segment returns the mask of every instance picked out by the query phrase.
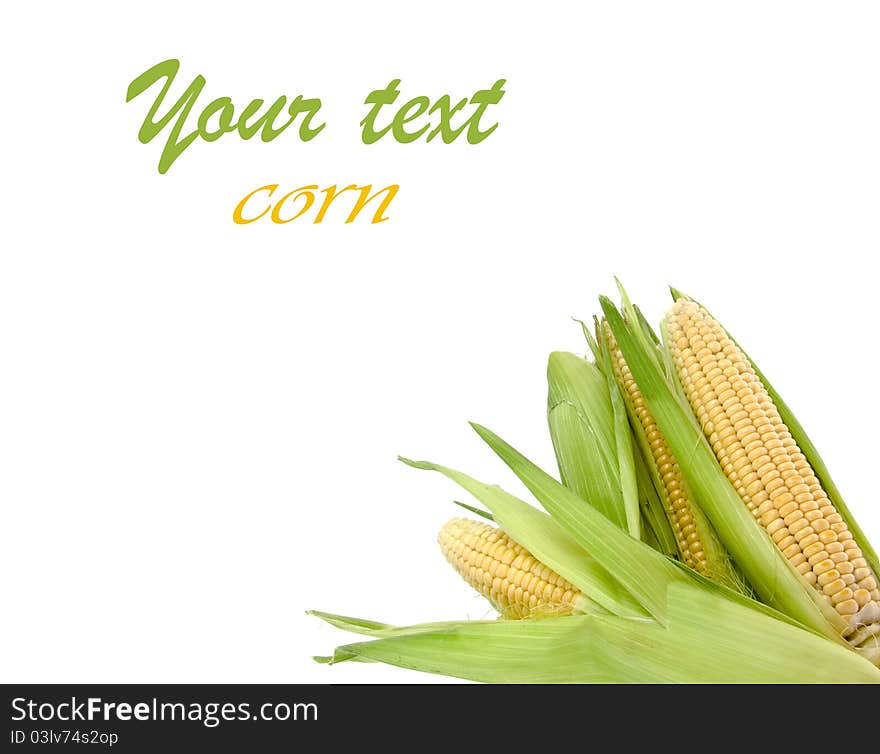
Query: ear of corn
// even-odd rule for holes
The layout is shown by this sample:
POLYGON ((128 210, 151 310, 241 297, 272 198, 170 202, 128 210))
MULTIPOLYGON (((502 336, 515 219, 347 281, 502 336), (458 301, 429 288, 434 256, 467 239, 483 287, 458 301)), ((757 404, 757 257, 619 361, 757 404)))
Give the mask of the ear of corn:
MULTIPOLYGON (((632 447, 632 457, 635 471, 636 487, 641 513, 641 523, 642 539, 660 552, 673 557, 679 557, 679 549, 661 500, 654 485, 644 458, 638 448, 632 447)), ((609 385, 609 392, 615 396, 617 404, 621 407, 619 420, 621 433, 633 435, 629 425, 628 408, 624 391, 615 378, 611 365, 612 357, 611 350, 603 338, 596 337, 584 321, 579 321, 585 338, 600 370, 604 374, 609 385)), ((594 317, 594 332, 599 333, 599 320, 594 317)))
MULTIPOLYGON (((683 469, 688 483, 697 490, 706 512, 727 547, 761 598, 805 624, 841 642, 847 636, 857 650, 874 661, 880 660, 880 648, 871 638, 874 609, 871 604, 855 618, 850 617, 854 602, 846 602, 851 598, 841 577, 833 573, 835 560, 825 557, 819 569, 832 575, 816 590, 797 568, 803 564, 796 558, 789 559, 791 544, 780 535, 784 547, 779 548, 771 535, 781 527, 777 522, 769 533, 749 511, 736 488, 743 489, 742 479, 728 475, 730 463, 725 461, 726 472, 716 459, 715 452, 702 432, 693 428, 693 417, 681 415, 680 408, 660 377, 650 366, 630 337, 625 324, 613 306, 605 299, 603 305, 615 335, 640 385, 650 384, 651 394, 645 396, 670 447, 677 453, 691 453, 691 460, 683 469), (831 599, 835 594, 843 608, 839 610, 831 599), (824 586, 834 594, 826 595, 824 586)), ((746 453, 767 454, 759 434, 757 438, 748 437, 749 447, 746 453)), ((738 393, 725 386, 726 391, 720 398, 732 409, 738 393)), ((746 415, 734 417, 739 429, 747 432, 746 415)), ((700 349, 701 356, 707 358, 716 345, 700 349)), ((806 536, 811 533, 802 522, 795 527, 806 536)), ((767 460, 760 465, 760 473, 770 473, 767 460)), ((694 396, 688 384, 683 379, 683 387, 693 401, 694 396)), ((755 480, 748 476, 744 484, 750 488, 755 480)), ((705 379, 716 380, 716 386, 721 385, 714 373, 705 379)), ((693 407, 699 421, 701 404, 693 407)), ((673 336, 667 333, 664 326, 664 338, 668 343, 673 336)), ((800 495, 805 492, 798 487, 794 494, 800 495)))
POLYGON ((508 618, 528 618, 565 615, 574 612, 585 612, 589 609, 584 603, 585 599, 579 590, 545 565, 501 530, 488 524, 460 518, 455 518, 446 523, 440 531, 438 539, 443 555, 468 584, 489 600, 501 615, 508 618))
MULTIPOLYGON (((575 586, 590 601, 582 603, 582 609, 589 609, 592 602, 601 611, 629 617, 646 617, 648 613, 639 602, 601 560, 601 551, 598 556, 586 549, 555 519, 498 487, 484 484, 461 472, 429 462, 400 459, 405 463, 415 468, 439 472, 465 489, 490 510, 495 521, 504 532, 543 564, 575 586)), ((588 509, 595 520, 624 537, 629 538, 606 520, 600 513, 588 509)), ((589 508, 581 502, 580 507, 589 508)))
MULTIPOLYGON (((728 334, 732 343, 741 350, 747 361, 766 390, 771 400, 792 437, 816 475, 823 489, 837 510, 846 522, 863 554, 875 574, 880 574, 880 559, 856 520, 850 512, 829 471, 820 454, 793 412, 754 362, 735 340, 728 334)), ((672 287, 671 291, 675 300, 688 297, 672 287)))
POLYGON ((669 346, 680 380, 698 421, 725 474, 749 510, 800 575, 848 622, 848 634, 863 641, 880 631, 880 591, 874 574, 843 517, 834 507, 751 364, 715 319, 696 303, 680 297, 667 317, 669 346))
POLYGON ((673 533, 679 556, 686 565, 707 577, 736 589, 743 589, 742 580, 735 571, 729 557, 708 520, 703 513, 682 474, 678 461, 670 449, 656 423, 607 323, 601 322, 599 335, 605 342, 610 352, 609 365, 626 400, 632 427, 673 533))
POLYGON ((471 424, 479 435, 521 480, 538 501, 578 544, 593 557, 659 622, 665 623, 666 592, 670 584, 685 578, 682 572, 668 559, 644 543, 630 536, 613 525, 565 487, 488 429, 476 424, 471 424))

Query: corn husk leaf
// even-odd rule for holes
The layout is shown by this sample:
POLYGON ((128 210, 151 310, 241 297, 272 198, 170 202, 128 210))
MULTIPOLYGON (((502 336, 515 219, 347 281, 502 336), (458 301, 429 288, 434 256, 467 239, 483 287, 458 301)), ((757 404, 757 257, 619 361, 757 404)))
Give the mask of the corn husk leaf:
MULTIPOLYGON (((558 573, 579 589, 590 600, 605 611, 624 616, 647 616, 639 603, 615 577, 583 548, 550 516, 496 486, 486 485, 465 474, 437 464, 400 458, 404 463, 415 468, 439 472, 464 488, 490 510, 494 519, 503 530, 541 562, 558 573)), ((610 527, 615 529, 599 513, 593 513, 610 527)))
MULTIPOLYGON (((633 447, 625 400, 610 368, 610 354, 606 343, 597 341, 592 335, 584 322, 576 319, 580 325, 594 357, 596 366, 605 378, 612 408, 613 424, 612 431, 616 447, 618 471, 623 508, 627 523, 626 529, 633 536, 645 539, 641 528, 642 514, 640 507, 644 500, 639 489, 639 474, 636 464, 636 453, 633 447)), ((654 539, 659 544, 664 540, 662 535, 654 529, 654 539)))
MULTIPOLYGON (((632 438, 625 401, 610 370, 604 370, 613 413, 613 433, 615 441, 622 498, 627 521, 627 532, 636 539, 641 537, 640 526, 641 518, 640 513, 637 476, 635 465, 632 438)), ((606 344, 603 340, 603 360, 607 362, 611 358, 606 344)))
MULTIPOLYGON (((646 462, 640 449, 633 448, 632 453, 638 498, 642 516, 642 540, 669 557, 678 558, 678 547, 660 498, 653 482, 651 470, 646 462)), ((613 382, 628 416, 628 406, 616 382, 610 362, 610 354, 606 342, 601 344, 583 321, 576 320, 581 326, 584 335, 601 371, 609 382, 613 382)), ((594 328, 596 333, 600 332, 600 321, 594 317, 594 328)), ((626 428, 631 440, 633 432, 628 425, 626 428)), ((647 331, 652 332, 646 322, 647 331)), ((658 339, 654 336, 655 344, 658 339)))
POLYGON ((479 508, 460 501, 453 501, 454 504, 489 521, 493 521, 495 520, 492 514, 479 508))
POLYGON ((666 601, 666 590, 670 583, 687 579, 686 575, 670 560, 646 544, 632 537, 614 525, 570 490, 534 464, 487 428, 471 423, 475 430, 521 480, 544 508, 574 539, 587 552, 622 584, 631 595, 660 623, 665 623, 666 601))
POLYGON ((339 647, 332 657, 319 659, 333 663, 353 660, 382 662, 409 669, 492 683, 880 683, 880 671, 867 661, 842 646, 694 584, 687 582, 670 584, 667 628, 649 619, 622 618, 610 615, 585 615, 517 621, 471 621, 428 624, 397 629, 378 624, 325 614, 317 614, 335 626, 378 638, 339 647))
POLYGON ((619 452, 622 440, 617 436, 615 414, 605 377, 594 364, 571 353, 555 352, 550 355, 547 368, 548 388, 548 424, 562 482, 616 525, 637 535, 638 529, 638 511, 634 475, 619 452), (625 473, 633 476, 623 479, 625 473))
POLYGON ((557 404, 548 410, 548 423, 561 479, 564 484, 582 499, 604 515, 619 528, 626 530, 627 524, 620 489, 613 470, 603 458, 598 437, 582 414, 572 403, 565 402, 557 404))
POLYGON ((678 556, 678 547, 661 501, 654 484, 646 462, 640 453, 635 453, 634 457, 637 476, 640 503, 643 517, 643 540, 668 557, 674 558, 678 556), (648 533, 652 539, 647 538, 648 533))

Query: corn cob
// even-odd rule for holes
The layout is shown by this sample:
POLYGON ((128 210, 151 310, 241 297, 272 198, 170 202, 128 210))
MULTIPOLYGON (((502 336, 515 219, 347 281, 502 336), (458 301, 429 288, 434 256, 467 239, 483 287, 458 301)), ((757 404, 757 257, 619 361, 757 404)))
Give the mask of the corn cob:
POLYGON ((849 642, 859 646, 880 632, 880 591, 875 577, 842 516, 835 508, 782 419, 769 394, 750 362, 717 321, 695 302, 682 298, 677 301, 666 318, 668 345, 679 379, 698 421, 723 470, 742 500, 791 564, 849 624, 849 642))
POLYGON ((694 509, 682 477, 679 466, 660 432, 636 382, 607 323, 603 323, 602 329, 609 347, 612 369, 632 413, 640 426, 651 457, 660 482, 658 490, 682 560, 687 565, 701 574, 709 576, 709 565, 694 509))
POLYGON ((438 539, 442 551, 447 560, 472 587, 489 600, 502 616, 515 619, 553 615, 565 615, 577 611, 585 599, 579 590, 538 560, 501 530, 488 524, 467 519, 457 518, 449 521, 441 529, 438 539))

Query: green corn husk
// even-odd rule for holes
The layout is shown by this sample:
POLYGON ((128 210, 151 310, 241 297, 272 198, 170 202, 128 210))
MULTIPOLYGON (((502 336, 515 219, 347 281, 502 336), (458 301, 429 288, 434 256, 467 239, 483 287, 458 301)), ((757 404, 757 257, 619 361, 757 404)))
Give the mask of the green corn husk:
POLYGON ((519 478, 545 510, 562 526, 575 541, 623 585, 645 610, 660 623, 665 624, 665 594, 670 583, 684 579, 683 573, 676 564, 646 544, 614 526, 570 490, 534 464, 488 429, 476 424, 471 424, 479 435, 519 478))
MULTIPOLYGON (((464 502, 456 504, 495 523, 539 561, 582 591, 576 614, 514 620, 441 622, 402 627, 325 613, 312 613, 335 627, 362 635, 366 640, 338 647, 331 656, 314 659, 331 664, 347 661, 377 662, 484 682, 743 683, 880 683, 880 649, 855 650, 840 638, 844 621, 797 573, 742 502, 720 468, 675 377, 668 351, 622 289, 622 313, 606 298, 600 299, 604 316, 694 498, 760 602, 734 579, 711 581, 670 557, 678 552, 651 474, 631 423, 623 393, 610 371, 608 345, 584 329, 596 363, 565 353, 552 353, 548 363, 548 422, 562 482, 557 481, 488 429, 474 423, 473 428, 525 485, 544 511, 500 489, 441 465, 400 459, 412 467, 440 472, 471 494, 482 508, 464 502)), ((786 405, 758 372, 784 419, 877 574, 877 556, 843 504, 817 452, 786 405)))
POLYGON ((628 427, 620 423, 620 407, 608 385, 605 375, 592 363, 571 353, 555 352, 548 359, 548 423, 562 482, 579 496, 605 515, 611 521, 634 536, 640 536, 640 521, 637 482, 628 427))
MULTIPOLYGON (((498 487, 484 484, 463 473, 432 463, 401 458, 403 462, 415 468, 440 472, 469 492, 490 511, 494 519, 507 534, 530 552, 540 561, 579 588, 586 597, 606 611, 620 616, 645 617, 648 613, 618 579, 612 575, 595 553, 586 549, 551 517, 498 487)), ((590 511, 598 519, 602 519, 601 514, 590 511)))
POLYGON ((641 453, 634 454, 637 478, 640 505, 642 510, 643 530, 643 540, 661 553, 670 557, 679 557, 678 546, 669 523, 661 500, 658 494, 646 462, 641 453))
POLYGON ((605 615, 581 615, 538 620, 500 621, 470 621, 432 624, 399 628, 320 613, 314 614, 341 629, 367 635, 371 640, 338 647, 333 656, 317 660, 334 663, 352 660, 382 662, 410 669, 490 683, 880 683, 880 671, 855 653, 800 628, 733 601, 695 583, 671 584, 668 595, 668 627, 663 627, 654 621, 605 615))

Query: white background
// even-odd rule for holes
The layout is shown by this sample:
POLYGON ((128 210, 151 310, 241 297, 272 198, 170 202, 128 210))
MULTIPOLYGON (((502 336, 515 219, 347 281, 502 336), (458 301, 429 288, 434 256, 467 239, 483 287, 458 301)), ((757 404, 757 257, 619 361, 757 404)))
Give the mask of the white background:
POLYGON ((550 470, 554 464, 545 422, 545 361, 551 349, 586 350, 572 316, 590 317, 617 273, 655 322, 668 305, 667 283, 703 299, 748 349, 807 426, 869 536, 880 542, 880 508, 876 486, 876 280, 880 186, 880 15, 874 3, 591 3, 477 3, 148 3, 19 3, 6 11, 2 33, 2 256, 0 260, 0 500, 2 504, 2 681, 333 682, 436 680, 380 665, 316 666, 309 659, 353 638, 304 615, 310 607, 399 623, 486 616, 488 611, 441 559, 434 537, 462 494, 447 480, 396 463, 397 453, 446 463, 517 492, 521 489, 466 424, 469 418, 486 424, 550 470), (208 78, 200 105, 227 94, 241 107, 253 97, 318 96, 327 129, 307 144, 291 129, 270 144, 229 137, 191 146, 164 176, 156 172, 162 138, 143 146, 136 135, 156 90, 125 104, 127 83, 166 57, 182 61, 174 95, 198 73, 208 78), (402 100, 419 95, 464 97, 505 77, 507 94, 484 120, 501 124, 485 143, 360 143, 364 96, 400 77, 402 100), (230 213, 242 194, 268 182, 288 187, 353 183, 401 184, 386 221, 233 225, 230 213))

